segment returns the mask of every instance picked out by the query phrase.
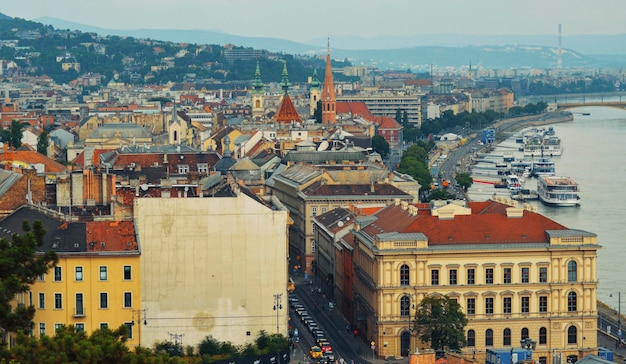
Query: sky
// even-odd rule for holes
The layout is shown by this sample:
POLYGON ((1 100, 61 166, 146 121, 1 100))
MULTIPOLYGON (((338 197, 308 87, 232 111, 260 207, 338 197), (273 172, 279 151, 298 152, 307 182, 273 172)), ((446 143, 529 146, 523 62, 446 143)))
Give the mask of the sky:
POLYGON ((459 33, 475 35, 558 35, 558 24, 562 24, 562 35, 599 34, 626 34, 626 24, 623 17, 626 12, 626 0, 377 0, 319 0, 315 1, 291 0, 32 0, 2 0, 0 12, 9 16, 33 20, 46 16, 109 29, 191 29, 214 30, 241 36, 270 37, 305 42, 314 39, 337 36, 358 36, 366 38, 382 36, 409 36, 448 33, 459 33))

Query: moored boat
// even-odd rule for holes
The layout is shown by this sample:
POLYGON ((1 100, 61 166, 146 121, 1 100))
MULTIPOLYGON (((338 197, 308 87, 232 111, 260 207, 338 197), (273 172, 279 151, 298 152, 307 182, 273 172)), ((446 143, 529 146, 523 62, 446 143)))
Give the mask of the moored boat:
POLYGON ((540 158, 532 163, 531 171, 531 175, 536 177, 543 176, 555 176, 555 162, 552 161, 546 158, 540 158))
POLYGON ((520 180, 518 176, 512 174, 507 176, 506 183, 508 189, 512 191, 518 191, 522 189, 522 185, 520 180))
POLYGON ((578 184, 571 177, 553 176, 545 176, 540 178, 537 184, 537 192, 540 200, 546 204, 557 206, 575 206, 580 204, 580 200, 578 184))

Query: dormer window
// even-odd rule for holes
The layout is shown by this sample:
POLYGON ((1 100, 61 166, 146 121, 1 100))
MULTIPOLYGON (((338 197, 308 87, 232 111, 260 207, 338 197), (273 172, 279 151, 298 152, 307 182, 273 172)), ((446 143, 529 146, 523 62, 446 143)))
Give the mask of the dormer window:
POLYGON ((178 173, 181 174, 185 174, 189 172, 189 165, 178 165, 178 173))

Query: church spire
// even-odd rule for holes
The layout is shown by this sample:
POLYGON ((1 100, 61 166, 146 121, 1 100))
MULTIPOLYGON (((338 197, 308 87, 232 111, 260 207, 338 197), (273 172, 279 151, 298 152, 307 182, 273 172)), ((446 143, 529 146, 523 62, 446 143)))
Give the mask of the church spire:
POLYGON ((282 78, 280 84, 283 90, 283 93, 286 94, 288 93, 288 90, 291 85, 288 78, 287 65, 287 64, 286 60, 283 60, 284 65, 282 73, 282 78))
POLYGON ((330 41, 328 37, 327 55, 326 58, 326 66, 324 82, 321 98, 322 106, 322 124, 334 124, 336 121, 336 96, 333 79, 332 72, 330 53, 330 41))
POLYGON ((262 92, 263 90, 263 86, 264 86, 262 81, 261 76, 260 68, 258 58, 257 60, 256 66, 255 77, 252 86, 253 86, 254 92, 262 92))

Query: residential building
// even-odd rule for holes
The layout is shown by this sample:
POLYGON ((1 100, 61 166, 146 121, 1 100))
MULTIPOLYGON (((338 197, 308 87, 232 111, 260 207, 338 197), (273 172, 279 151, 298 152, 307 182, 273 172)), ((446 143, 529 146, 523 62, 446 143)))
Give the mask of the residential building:
POLYGON ((415 310, 424 297, 445 295, 457 301, 469 321, 465 329, 467 343, 463 351, 483 361, 486 349, 500 348, 511 349, 519 346, 520 340, 529 338, 537 343, 532 356, 541 363, 548 363, 555 353, 565 357, 578 354, 580 350, 597 347, 597 251, 601 248, 594 233, 568 228, 537 213, 531 205, 517 206, 517 201, 499 198, 484 202, 434 201, 429 204, 410 204, 398 200, 370 216, 356 216, 353 228, 343 239, 350 247, 341 253, 352 255, 354 274, 353 297, 353 311, 348 320, 367 338, 379 343, 378 357, 405 355, 428 347, 413 336, 409 328, 414 326, 415 310))
POLYGON ((421 126, 422 119, 421 114, 421 97, 419 94, 401 93, 397 92, 393 93, 387 92, 382 93, 361 93, 357 95, 345 95, 337 97, 337 102, 362 102, 366 104, 370 112, 375 116, 385 116, 395 118, 397 110, 406 111, 407 115, 408 121, 418 127, 421 126))
POLYGON ((10 239, 12 234, 22 234, 22 223, 27 220, 32 226, 35 221, 41 221, 46 232, 43 244, 37 249, 42 252, 52 250, 56 251, 59 257, 58 263, 47 273, 34 282, 29 291, 16 297, 16 304, 33 305, 35 309, 33 335, 37 337, 44 335, 52 336, 59 325, 73 325, 77 330, 89 333, 104 327, 116 329, 122 325, 127 325, 129 330, 128 345, 133 346, 142 345, 140 321, 146 320, 146 312, 142 307, 140 287, 141 275, 139 264, 140 249, 135 234, 134 221, 108 221, 68 222, 65 216, 54 211, 33 205, 23 205, 0 222, 1 230, 0 235, 4 238, 10 239))

